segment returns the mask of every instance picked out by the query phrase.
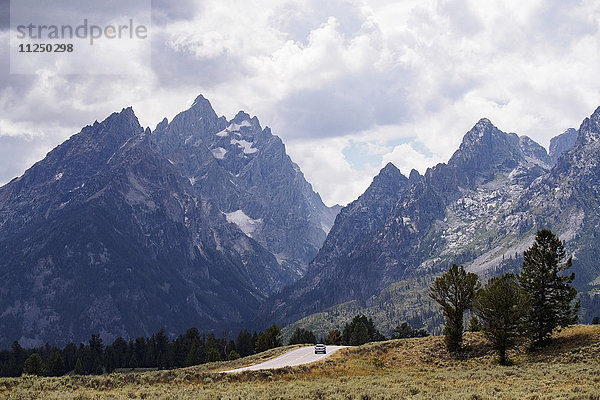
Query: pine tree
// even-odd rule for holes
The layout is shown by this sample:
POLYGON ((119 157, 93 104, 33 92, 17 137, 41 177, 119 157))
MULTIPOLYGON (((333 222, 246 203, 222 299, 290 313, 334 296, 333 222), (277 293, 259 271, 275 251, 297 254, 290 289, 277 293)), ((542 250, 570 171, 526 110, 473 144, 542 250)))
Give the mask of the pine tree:
POLYGON ((234 350, 229 351, 228 360, 236 360, 240 358, 240 355, 234 350))
POLYGON ((396 339, 406 338, 425 337, 428 335, 427 331, 424 329, 413 329, 407 322, 403 322, 402 324, 397 326, 394 330, 393 338, 396 339))
POLYGON ((313 332, 309 330, 302 328, 298 327, 294 332, 290 338, 288 343, 289 345, 298 344, 316 344, 316 338, 313 332))
POLYGON ((542 346, 548 344, 551 338, 552 331, 559 326, 563 327, 575 323, 577 319, 577 314, 579 307, 579 301, 571 305, 577 294, 577 290, 570 285, 575 277, 574 273, 568 276, 560 274, 571 267, 573 260, 569 257, 565 262, 566 254, 563 244, 549 229, 544 229, 537 232, 535 241, 531 248, 524 252, 523 270, 518 278, 528 298, 528 310, 525 323, 528 335, 534 346, 542 346))
POLYGON ((43 374, 43 361, 41 357, 38 353, 32 353, 26 360, 23 367, 23 374, 33 375, 37 375, 39 376, 43 374))
POLYGON ((247 330, 243 330, 238 333, 236 344, 236 348, 240 355, 243 357, 254 354, 254 350, 256 338, 254 340, 252 335, 247 330))
POLYGON ((84 375, 85 373, 85 372, 81 358, 77 358, 74 369, 74 374, 77 375, 84 375))
POLYGON ((340 345, 341 343, 341 332, 337 329, 333 330, 330 330, 326 339, 325 338, 325 343, 331 345, 340 345))
POLYGON ((45 370, 48 376, 60 376, 64 374, 64 361, 59 351, 55 351, 50 354, 47 361, 45 370))
POLYGON ((282 346, 281 335, 281 331, 279 327, 275 324, 273 324, 263 332, 260 333, 257 338, 255 348, 257 352, 261 352, 269 349, 277 347, 282 346))
POLYGON ((185 366, 191 366, 200 364, 203 362, 202 351, 199 341, 197 339, 192 342, 190 349, 185 358, 185 366))
POLYGON ((349 344, 353 346, 361 345, 369 342, 369 335, 368 328, 361 320, 355 325, 350 337, 349 344))
POLYGON ((103 373, 103 367, 102 363, 104 348, 103 342, 98 334, 92 334, 89 343, 89 358, 87 368, 89 373, 98 375, 103 373))
POLYGON ((217 343, 215 336, 211 333, 208 338, 206 342, 206 361, 209 362, 221 361, 222 359, 217 343))
POLYGON ((462 343, 464 319, 464 312, 471 308, 473 299, 477 290, 479 289, 479 284, 477 275, 472 273, 467 273, 462 266, 458 266, 455 264, 445 273, 436 279, 430 290, 430 297, 440 304, 445 318, 445 323, 444 332, 446 345, 449 351, 454 352, 460 350, 462 343))
POLYGON ((522 333, 524 309, 524 294, 514 274, 509 273, 499 277, 491 278, 477 294, 474 301, 473 309, 481 321, 484 334, 498 352, 500 364, 505 366, 508 362, 506 351, 515 344, 515 340, 522 333))
POLYGON ((350 323, 345 324, 341 337, 341 342, 346 345, 352 345, 352 343, 358 341, 364 343, 385 340, 385 337, 379 332, 371 318, 359 314, 355 316, 350 323), (357 325, 363 325, 367 330, 366 340, 364 341, 362 333, 357 331, 357 325), (357 332, 353 342, 352 336, 356 330, 357 332))

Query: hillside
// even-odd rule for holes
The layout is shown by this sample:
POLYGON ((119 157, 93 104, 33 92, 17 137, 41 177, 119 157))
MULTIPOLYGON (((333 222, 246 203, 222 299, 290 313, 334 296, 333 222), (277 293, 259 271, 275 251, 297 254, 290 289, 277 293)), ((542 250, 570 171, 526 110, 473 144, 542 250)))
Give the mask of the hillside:
POLYGON ((498 366, 495 362, 494 352, 480 334, 468 333, 465 337, 465 349, 460 360, 452 358, 446 351, 441 337, 393 340, 342 350, 325 361, 311 365, 270 371, 245 372, 238 374, 221 374, 215 371, 236 367, 275 355, 282 349, 273 349, 270 353, 253 356, 252 362, 247 359, 205 365, 177 370, 140 373, 117 373, 98 377, 24 378, 0 379, 0 397, 8 399, 33 398, 58 399, 83 399, 104 398, 117 399, 193 399, 395 399, 400 398, 423 399, 556 399, 560 398, 581 399, 598 399, 600 394, 600 326, 580 325, 555 333, 553 345, 540 351, 528 353, 523 347, 509 354, 515 365, 507 367, 498 366))

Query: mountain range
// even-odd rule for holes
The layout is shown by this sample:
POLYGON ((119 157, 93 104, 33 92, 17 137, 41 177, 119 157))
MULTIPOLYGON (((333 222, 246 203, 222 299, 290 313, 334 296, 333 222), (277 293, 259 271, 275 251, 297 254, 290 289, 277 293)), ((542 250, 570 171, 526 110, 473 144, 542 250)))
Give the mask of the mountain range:
POLYGON ((326 207, 288 155, 281 140, 242 111, 230 121, 216 115, 207 99, 199 96, 189 109, 177 115, 170 123, 165 119, 152 131, 141 127, 131 107, 87 127, 56 148, 19 177, 0 189, 0 348, 18 340, 25 346, 86 340, 93 331, 105 338, 147 336, 162 328, 172 335, 194 326, 202 330, 231 329, 254 318, 265 298, 301 277, 325 239, 339 208, 326 207))
POLYGON ((576 283, 583 300, 582 320, 600 314, 600 247, 596 244, 600 229, 600 107, 576 129, 569 129, 551 140, 549 151, 526 136, 503 132, 486 119, 476 122, 448 162, 431 167, 422 175, 413 169, 407 178, 391 163, 384 167, 361 197, 344 207, 327 207, 286 152, 282 140, 242 110, 231 121, 217 115, 208 100, 200 95, 189 109, 159 123, 154 130, 141 127, 131 107, 84 128, 0 190, 0 349, 17 340, 24 346, 86 341, 91 333, 98 333, 108 342, 117 337, 148 336, 162 328, 171 336, 195 325, 202 331, 234 331, 241 328, 259 329, 274 322, 282 325, 310 327, 318 334, 337 328, 359 311, 371 315, 386 335, 404 320, 435 333, 443 321, 427 293, 434 278, 455 262, 485 278, 506 271, 517 271, 538 229, 548 227, 560 236, 573 260, 576 283))
POLYGON ((537 230, 548 227, 560 236, 572 256, 577 287, 584 296, 584 321, 599 313, 600 267, 595 261, 599 255, 596 238, 600 230, 600 167, 600 107, 576 129, 571 129, 551 140, 550 153, 528 137, 501 131, 486 119, 481 119, 464 137, 460 146, 447 163, 436 165, 421 176, 414 170, 408 179, 390 163, 383 169, 363 195, 341 210, 329 235, 317 256, 309 266, 306 276, 272 298, 264 311, 265 320, 275 320, 284 325, 301 320, 291 327, 304 326, 323 334, 360 311, 372 315, 387 335, 403 321, 411 321, 418 328, 424 326, 431 332, 439 331, 440 319, 436 306, 427 296, 433 278, 456 262, 484 278, 505 271, 518 271, 522 262, 522 254, 533 242, 537 230))

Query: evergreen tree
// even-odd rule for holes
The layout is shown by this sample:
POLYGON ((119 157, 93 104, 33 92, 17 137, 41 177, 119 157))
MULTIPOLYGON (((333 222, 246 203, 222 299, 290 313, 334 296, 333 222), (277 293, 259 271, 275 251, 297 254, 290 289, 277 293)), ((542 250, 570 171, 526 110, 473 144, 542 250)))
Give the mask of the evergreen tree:
POLYGON ((236 344, 236 348, 239 353, 241 357, 245 357, 249 355, 254 354, 254 350, 256 339, 248 331, 244 329, 244 330, 240 331, 237 337, 236 344))
POLYGON ((122 368, 126 367, 129 359, 128 348, 128 344, 122 337, 118 337, 111 345, 107 346, 104 352, 104 365, 107 371, 111 372, 118 368, 122 368))
POLYGON ((51 376, 62 376, 64 373, 65 367, 63 358, 59 351, 55 351, 50 354, 47 361, 45 371, 46 371, 46 375, 51 376))
POLYGON ((77 346, 73 343, 68 343, 65 347, 62 352, 64 363, 64 370, 66 371, 70 371, 74 369, 76 360, 77 346))
POLYGON ((341 337, 341 342, 347 345, 354 345, 351 343, 358 343, 363 344, 369 342, 385 340, 385 338, 376 328, 372 319, 372 318, 367 319, 367 317, 359 314, 355 316, 351 322, 345 325, 341 337), (366 342, 362 325, 367 330, 366 338, 366 342), (355 338, 352 338, 353 334, 355 338))
POLYGON ((523 270, 518 278, 528 298, 528 310, 525 323, 527 333, 534 346, 540 346, 548 344, 551 338, 552 331, 559 326, 563 327, 575 323, 577 319, 577 314, 579 307, 579 301, 572 303, 578 293, 571 285, 575 277, 574 273, 568 276, 560 274, 569 269, 573 260, 569 257, 565 262, 566 254, 563 244, 549 229, 543 229, 537 232, 535 241, 531 248, 524 252, 523 270))
POLYGON ((325 338, 325 343, 329 345, 340 345, 342 339, 341 332, 337 329, 334 330, 330 330, 326 339, 325 338))
POLYGON ((154 341, 154 353, 156 362, 156 366, 160 369, 168 368, 170 366, 169 353, 169 340, 166 334, 164 329, 160 329, 153 337, 154 341))
POLYGON ((77 358, 74 369, 74 374, 77 375, 83 375, 85 374, 85 370, 81 358, 77 358))
POLYGON ((25 350, 21 346, 18 341, 13 341, 11 348, 11 356, 8 365, 6 369, 6 376, 16 377, 21 375, 23 370, 24 363, 27 357, 25 350))
POLYGON ((444 332, 446 345, 449 351, 454 352, 461 350, 464 326, 464 312, 471 308, 472 302, 479 285, 478 278, 476 274, 466 272, 462 266, 458 266, 455 264, 445 273, 436 279, 430 290, 430 297, 440 304, 445 318, 445 323, 444 332))
POLYGON ((185 358, 185 366, 191 366, 200 364, 204 361, 203 358, 203 353, 198 338, 192 342, 192 343, 190 348, 185 358))
POLYGON ((282 346, 281 335, 281 331, 279 327, 275 324, 273 324, 263 332, 259 333, 257 338, 255 348, 257 352, 261 352, 269 349, 278 347, 282 346))
POLYGON ((209 362, 221 361, 222 359, 215 336, 211 333, 208 338, 206 342, 206 361, 209 362))
POLYGON ((368 329, 363 321, 359 321, 354 327, 350 336, 349 343, 350 345, 355 346, 364 344, 370 341, 368 329))
POLYGON ((522 333, 524 310, 524 295, 515 274, 509 273, 499 277, 491 278, 477 294, 474 301, 473 309, 481 321, 484 334, 498 352, 500 365, 506 365, 508 361, 506 351, 515 344, 516 338, 522 333))
POLYGON ((235 360, 241 358, 239 353, 238 353, 234 350, 229 351, 228 360, 235 360))
POLYGON ((402 324, 397 326, 394 330, 393 338, 396 339, 407 338, 422 337, 426 337, 428 334, 425 329, 413 329, 407 322, 403 322, 402 324))
POLYGON ((146 356, 147 350, 147 344, 146 339, 142 337, 138 337, 135 341, 133 348, 133 353, 132 357, 136 361, 136 365, 131 367, 147 367, 149 366, 147 362, 146 356))
POLYGON ((43 373, 43 361, 41 357, 38 353, 32 353, 26 360, 23 367, 23 374, 41 376, 43 373))
POLYGON ((317 344, 316 338, 313 332, 299 327, 294 332, 290 338, 288 343, 289 345, 298 344, 317 344))
POLYGON ((88 358, 88 364, 86 367, 87 372, 93 374, 102 374, 103 370, 103 366, 102 363, 104 347, 103 342, 99 335, 93 333, 89 341, 88 358))

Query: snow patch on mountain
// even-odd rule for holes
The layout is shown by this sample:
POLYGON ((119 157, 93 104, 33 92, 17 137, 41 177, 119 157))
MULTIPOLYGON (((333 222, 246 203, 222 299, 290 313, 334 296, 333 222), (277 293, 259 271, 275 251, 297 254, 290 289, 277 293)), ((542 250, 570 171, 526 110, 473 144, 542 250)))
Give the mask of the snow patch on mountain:
POLYGON ((263 222, 263 218, 257 219, 253 219, 245 214, 242 210, 238 210, 228 213, 224 213, 228 222, 233 223, 238 226, 241 231, 248 236, 252 238, 252 235, 260 226, 263 222))
POLYGON ((242 126, 243 127, 248 127, 252 126, 250 122, 251 121, 245 120, 240 123, 241 124, 231 123, 226 129, 230 132, 236 132, 240 130, 242 126))
POLYGON ((216 147, 218 148, 212 149, 212 153, 215 158, 219 159, 223 159, 225 155, 227 152, 227 150, 221 147, 216 147))
POLYGON ((241 140, 231 139, 231 144, 240 146, 243 150, 244 154, 251 154, 255 153, 259 150, 257 149, 252 147, 253 143, 245 140, 241 140))

